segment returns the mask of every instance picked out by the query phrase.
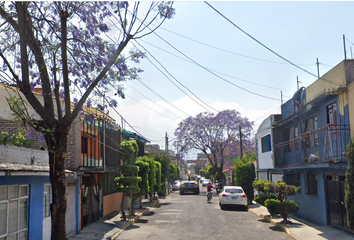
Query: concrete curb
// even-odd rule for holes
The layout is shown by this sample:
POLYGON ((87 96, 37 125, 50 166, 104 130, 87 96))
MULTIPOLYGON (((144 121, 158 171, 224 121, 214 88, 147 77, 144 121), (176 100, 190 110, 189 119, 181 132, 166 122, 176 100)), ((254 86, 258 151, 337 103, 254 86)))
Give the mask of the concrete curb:
POLYGON ((123 231, 131 226, 137 221, 147 212, 153 207, 155 207, 159 202, 160 204, 160 199, 154 202, 153 202, 151 207, 148 207, 141 212, 136 215, 133 219, 129 220, 125 226, 124 226, 116 233, 111 237, 111 240, 116 240, 118 237, 123 231))
POLYGON ((301 239, 292 234, 291 230, 282 224, 274 220, 268 215, 266 215, 260 214, 256 212, 250 208, 248 206, 248 210, 254 214, 262 218, 266 221, 270 223, 286 233, 292 237, 297 240, 301 240, 301 239))

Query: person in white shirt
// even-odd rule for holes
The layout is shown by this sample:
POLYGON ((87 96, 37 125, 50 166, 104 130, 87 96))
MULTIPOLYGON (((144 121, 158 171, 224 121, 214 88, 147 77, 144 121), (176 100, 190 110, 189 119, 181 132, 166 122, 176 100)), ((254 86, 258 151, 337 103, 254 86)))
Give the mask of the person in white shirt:
POLYGON ((217 194, 219 194, 218 181, 216 179, 215 183, 215 187, 217 194))

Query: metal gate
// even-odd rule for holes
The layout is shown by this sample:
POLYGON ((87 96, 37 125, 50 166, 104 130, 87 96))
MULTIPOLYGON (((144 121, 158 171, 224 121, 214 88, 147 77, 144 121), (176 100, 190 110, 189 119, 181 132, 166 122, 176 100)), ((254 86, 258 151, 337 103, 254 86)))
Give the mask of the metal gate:
POLYGON ((347 219, 345 205, 344 200, 345 194, 344 190, 345 186, 345 175, 326 175, 326 190, 327 200, 328 220, 328 224, 334 227, 336 227, 352 233, 354 233, 353 231, 351 231, 347 225, 347 219))
POLYGON ((82 183, 84 187, 82 193, 82 227, 84 227, 91 223, 96 221, 103 217, 103 208, 102 185, 102 174, 91 173, 89 177, 82 177, 82 183))

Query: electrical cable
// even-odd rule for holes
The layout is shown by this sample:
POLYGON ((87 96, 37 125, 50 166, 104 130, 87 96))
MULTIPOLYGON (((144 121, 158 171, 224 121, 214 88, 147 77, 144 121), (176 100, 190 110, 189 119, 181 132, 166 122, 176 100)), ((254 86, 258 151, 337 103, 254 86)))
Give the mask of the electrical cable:
MULTIPOLYGON (((206 68, 209 70, 213 72, 239 80, 245 82, 256 85, 273 89, 275 89, 292 92, 292 90, 287 89, 283 89, 266 85, 261 84, 246 80, 236 77, 220 72, 209 68, 206 68)), ((161 48, 148 42, 141 39, 140 41, 145 42, 145 43, 150 45, 154 47, 171 55, 181 59, 190 63, 192 63, 195 65, 193 62, 179 56, 161 48)))
POLYGON ((255 38, 239 27, 229 19, 216 9, 206 1, 204 1, 206 4, 216 12, 230 23, 241 31, 249 37, 268 50, 280 58, 297 68, 317 78, 330 83, 340 86, 340 84, 331 81, 327 79, 322 78, 318 78, 318 76, 304 69, 288 60, 268 47, 266 46, 255 38))
MULTIPOLYGON (((253 57, 237 53, 225 49, 210 45, 211 44, 204 43, 200 41, 193 39, 177 33, 169 30, 162 27, 159 27, 159 28, 171 33, 175 34, 176 35, 195 42, 209 47, 212 48, 225 52, 239 56, 256 60, 273 63, 280 64, 288 64, 288 63, 272 61, 258 58, 253 57)), ((313 64, 297 64, 300 65, 307 65, 309 66, 313 64)))
POLYGON ((268 97, 264 95, 260 94, 254 92, 239 86, 233 83, 218 75, 214 73, 205 67, 201 65, 183 53, 172 45, 157 34, 154 32, 155 35, 170 46, 184 56, 190 60, 197 65, 205 70, 218 78, 219 78, 228 83, 236 87, 252 94, 265 98, 277 101, 279 101, 279 99, 268 97))
MULTIPOLYGON (((182 86, 187 89, 190 93, 200 101, 210 108, 214 110, 216 112, 220 112, 203 101, 197 96, 187 87, 184 85, 173 76, 161 63, 161 62, 156 59, 146 48, 136 41, 135 42, 147 52, 170 76, 182 86)), ((166 76, 168 80, 172 83, 179 89, 189 97, 195 102, 199 105, 205 109, 209 112, 211 112, 211 111, 207 109, 202 105, 196 101, 191 97, 184 91, 172 81, 159 69, 158 69, 156 65, 152 63, 152 61, 148 58, 147 58, 150 63, 154 65, 158 70, 166 76)))
POLYGON ((179 122, 161 113, 155 110, 144 104, 133 98, 129 96, 128 97, 137 102, 150 109, 153 111, 154 111, 159 114, 175 122, 179 123, 179 122))
POLYGON ((131 89, 137 92, 141 95, 155 104, 156 105, 163 109, 164 110, 170 113, 178 118, 180 118, 180 117, 170 111, 166 108, 163 107, 156 103, 154 103, 154 101, 149 98, 143 94, 127 84, 126 82, 125 85, 126 85, 131 89))

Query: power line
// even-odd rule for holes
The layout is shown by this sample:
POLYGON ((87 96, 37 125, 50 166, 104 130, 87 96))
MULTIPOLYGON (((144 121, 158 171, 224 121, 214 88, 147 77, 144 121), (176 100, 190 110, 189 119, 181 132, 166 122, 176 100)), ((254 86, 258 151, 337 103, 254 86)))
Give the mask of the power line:
MULTIPOLYGON (((162 27, 158 27, 168 32, 172 33, 176 35, 195 42, 209 47, 212 48, 225 52, 239 56, 240 56, 256 60, 273 63, 280 64, 288 64, 288 63, 272 61, 258 58, 253 57, 241 54, 231 51, 221 48, 205 43, 191 38, 185 36, 169 30, 162 27)), ((299 64, 302 65, 313 65, 311 64, 299 64)))
MULTIPOLYGON (((220 72, 209 68, 206 68, 209 70, 216 73, 226 76, 242 81, 252 84, 264 87, 281 90, 285 91, 289 91, 292 92, 292 90, 287 89, 283 89, 267 85, 265 85, 250 81, 236 77, 220 72)), ((139 40, 154 47, 169 54, 181 59, 187 62, 192 63, 195 65, 197 65, 192 62, 193 61, 189 61, 189 60, 176 55, 177 54, 174 54, 157 46, 147 42, 143 40, 139 40)))
MULTIPOLYGON (((132 89, 137 92, 144 97, 152 102, 155 102, 143 94, 127 84, 128 83, 124 83, 131 89, 132 89)), ((167 109, 168 108, 165 108, 156 103, 153 103, 158 106, 164 110, 170 113, 178 118, 181 118, 175 114, 167 109)), ((153 93, 155 93, 154 91, 153 93)), ((170 104, 172 104, 171 102, 170 104)), ((139 82, 140 84, 140 81, 139 82)))
MULTIPOLYGON (((216 12, 230 23, 241 31, 249 37, 268 50, 280 58, 297 68, 317 78, 319 77, 318 76, 304 69, 288 60, 268 47, 266 46, 255 38, 242 29, 230 20, 220 12, 212 6, 206 1, 204 1, 206 4, 216 12)), ((337 83, 323 78, 319 78, 332 84, 340 86, 341 85, 337 83)))
MULTIPOLYGON (((152 56, 155 60, 157 62, 161 65, 168 74, 183 86, 192 93, 195 97, 208 106, 215 111, 218 112, 218 111, 207 104, 199 98, 190 90, 186 87, 170 74, 164 66, 148 51, 141 45, 135 40, 134 41, 152 56)), ((178 88, 188 96, 194 101, 198 104, 205 109, 210 112, 210 111, 196 101, 192 98, 180 88, 172 81, 154 64, 152 62, 149 58, 147 58, 150 63, 157 69, 170 81, 178 88)), ((189 116, 190 115, 186 113, 178 108, 168 101, 166 100, 150 88, 148 87, 140 81, 139 82, 141 83, 160 97, 170 104, 175 108, 183 113, 187 116, 189 116)), ((112 22, 115 27, 116 25, 116 24, 112 22)), ((138 17, 137 19, 141 22, 141 21, 138 17)), ((133 42, 132 44, 137 48, 133 42)), ((117 28, 119 31, 121 30, 117 28)))
POLYGON ((161 113, 142 103, 135 99, 129 96, 128 97, 144 106, 161 115, 175 122, 179 123, 179 122, 161 113))
POLYGON ((184 56, 200 67, 207 71, 213 75, 234 86, 245 91, 258 96, 269 99, 279 101, 279 99, 268 97, 264 95, 256 93, 245 88, 239 86, 233 83, 218 75, 214 73, 205 67, 201 65, 192 59, 172 45, 167 41, 165 40, 156 33, 154 32, 155 35, 170 46, 184 56))
MULTIPOLYGON (((200 101, 206 105, 210 108, 217 112, 219 111, 210 106, 193 93, 189 88, 184 85, 173 76, 158 60, 144 47, 139 43, 136 40, 136 43, 144 49, 167 73, 176 81, 190 92, 191 92, 193 96, 194 96, 200 101)), ((207 109, 206 108, 191 97, 177 85, 153 63, 152 62, 149 58, 147 58, 150 63, 156 68, 172 83, 180 90, 193 100, 195 102, 199 105, 205 109, 209 112, 211 111, 207 109)))

